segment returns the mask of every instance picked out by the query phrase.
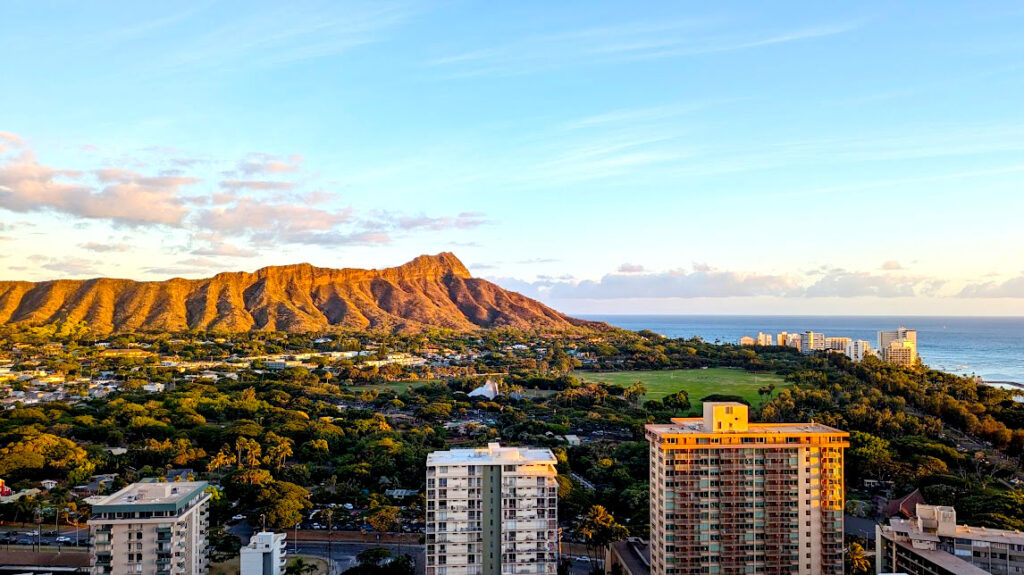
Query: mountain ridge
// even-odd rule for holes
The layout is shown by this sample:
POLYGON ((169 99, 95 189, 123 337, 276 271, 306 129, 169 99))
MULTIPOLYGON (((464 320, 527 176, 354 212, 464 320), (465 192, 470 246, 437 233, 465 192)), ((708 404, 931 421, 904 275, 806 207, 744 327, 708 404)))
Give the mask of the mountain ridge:
POLYGON ((433 327, 465 331, 502 327, 537 329, 601 328, 604 324, 572 318, 541 303, 473 276, 454 254, 445 252, 434 255, 423 255, 399 266, 379 269, 323 268, 306 263, 264 267, 251 272, 222 272, 208 278, 191 280, 178 277, 159 281, 101 278, 78 280, 59 279, 38 282, 0 281, 0 324, 37 325, 62 320, 85 321, 95 333, 207 330, 229 332, 258 330, 308 332, 338 329, 361 329, 414 332, 433 327))

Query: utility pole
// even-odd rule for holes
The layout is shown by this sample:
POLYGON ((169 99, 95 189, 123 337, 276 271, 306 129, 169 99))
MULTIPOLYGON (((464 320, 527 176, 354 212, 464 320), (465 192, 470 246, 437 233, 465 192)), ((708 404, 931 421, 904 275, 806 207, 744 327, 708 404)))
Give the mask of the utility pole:
POLYGON ((333 575, 334 571, 333 556, 333 532, 332 528, 333 518, 333 509, 329 508, 324 512, 327 516, 328 534, 328 575, 333 575))

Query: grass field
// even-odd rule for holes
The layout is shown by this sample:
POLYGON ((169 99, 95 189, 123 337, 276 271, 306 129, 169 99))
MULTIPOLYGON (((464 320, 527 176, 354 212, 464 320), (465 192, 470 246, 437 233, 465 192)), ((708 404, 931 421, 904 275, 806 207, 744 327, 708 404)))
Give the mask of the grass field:
POLYGON ((776 392, 786 386, 783 377, 773 374, 752 374, 743 370, 726 368, 710 368, 704 369, 660 370, 656 371, 634 371, 576 374, 587 380, 606 382, 624 386, 628 386, 638 381, 642 381, 648 390, 643 400, 661 399, 680 390, 686 390, 694 410, 700 410, 700 399, 712 394, 740 395, 752 405, 757 405, 762 399, 758 394, 759 387, 775 384, 776 392))

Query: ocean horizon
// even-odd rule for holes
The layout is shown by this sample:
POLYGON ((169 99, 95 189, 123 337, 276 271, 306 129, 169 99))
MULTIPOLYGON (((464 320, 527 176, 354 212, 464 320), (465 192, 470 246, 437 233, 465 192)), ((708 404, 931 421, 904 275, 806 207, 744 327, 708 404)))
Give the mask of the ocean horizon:
POLYGON ((736 343, 745 335, 756 337, 758 332, 776 334, 783 331, 797 333, 809 330, 823 333, 828 337, 847 337, 866 340, 877 346, 877 331, 894 330, 901 326, 918 330, 918 350, 923 362, 930 367, 955 374, 980 376, 987 382, 1009 382, 1024 384, 1024 316, 911 316, 864 315, 850 316, 799 315, 727 315, 585 314, 577 317, 595 321, 602 321, 620 328, 637 331, 646 329, 672 338, 699 337, 708 342, 736 343))

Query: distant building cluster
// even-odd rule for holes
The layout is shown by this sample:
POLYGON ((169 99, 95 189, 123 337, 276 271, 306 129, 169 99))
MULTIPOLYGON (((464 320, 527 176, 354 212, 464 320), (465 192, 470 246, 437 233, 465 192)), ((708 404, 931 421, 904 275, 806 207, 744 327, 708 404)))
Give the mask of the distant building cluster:
POLYGON ((874 356, 895 365, 912 366, 917 362, 917 331, 901 327, 893 331, 879 331, 877 338, 877 349, 873 349, 870 342, 866 340, 857 340, 847 337, 826 337, 824 333, 811 331, 800 333, 783 332, 774 334, 759 332, 756 337, 746 336, 741 337, 739 342, 741 346, 773 346, 794 348, 803 353, 809 354, 821 351, 844 354, 856 363, 868 356, 874 356))

